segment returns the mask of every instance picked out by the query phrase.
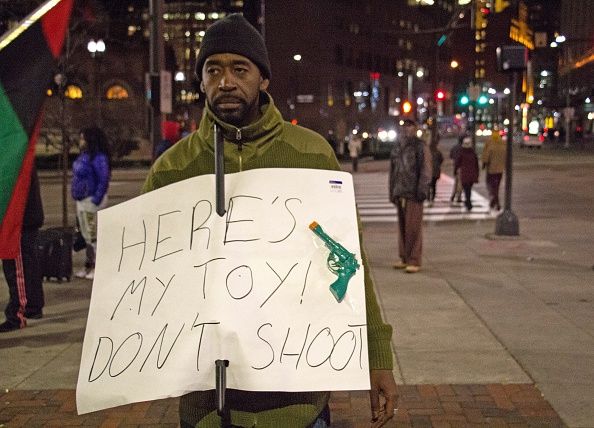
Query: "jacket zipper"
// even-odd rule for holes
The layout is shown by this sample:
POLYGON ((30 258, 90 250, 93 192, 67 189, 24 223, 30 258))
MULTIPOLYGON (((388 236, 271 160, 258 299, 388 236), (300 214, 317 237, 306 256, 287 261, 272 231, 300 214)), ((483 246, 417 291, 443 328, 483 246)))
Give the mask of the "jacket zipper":
POLYGON ((241 133, 241 129, 237 127, 236 132, 236 140, 238 147, 239 157, 238 162, 239 160, 239 171, 240 173, 243 169, 242 160, 242 148, 243 144, 241 141, 242 136, 241 133))

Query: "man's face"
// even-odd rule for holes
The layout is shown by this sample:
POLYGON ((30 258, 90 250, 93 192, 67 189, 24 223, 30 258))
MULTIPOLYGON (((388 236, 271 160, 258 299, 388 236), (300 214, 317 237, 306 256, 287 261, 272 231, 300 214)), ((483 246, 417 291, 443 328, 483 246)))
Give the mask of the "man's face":
POLYGON ((259 69, 252 61, 243 56, 230 53, 222 53, 209 56, 205 62, 202 71, 201 89, 205 94, 210 107, 217 116, 224 121, 238 127, 242 127, 254 122, 259 116, 259 92, 267 89, 269 80, 262 77, 259 69))

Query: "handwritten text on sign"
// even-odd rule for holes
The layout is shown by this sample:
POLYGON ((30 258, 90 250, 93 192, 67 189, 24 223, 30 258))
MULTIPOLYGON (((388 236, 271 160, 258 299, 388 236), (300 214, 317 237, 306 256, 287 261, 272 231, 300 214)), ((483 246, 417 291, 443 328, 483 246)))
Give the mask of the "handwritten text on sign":
POLYGON ((197 177, 162 188, 100 212, 96 270, 77 388, 77 405, 79 414, 128 403, 181 395, 190 391, 214 389, 215 359, 228 359, 227 384, 229 388, 258 391, 352 390, 369 388, 363 267, 350 280, 345 300, 339 304, 328 289, 336 277, 327 268, 328 251, 307 226, 315 219, 337 241, 361 260, 351 175, 342 172, 298 169, 261 169, 226 175, 226 214, 220 218, 215 211, 214 176, 197 177))

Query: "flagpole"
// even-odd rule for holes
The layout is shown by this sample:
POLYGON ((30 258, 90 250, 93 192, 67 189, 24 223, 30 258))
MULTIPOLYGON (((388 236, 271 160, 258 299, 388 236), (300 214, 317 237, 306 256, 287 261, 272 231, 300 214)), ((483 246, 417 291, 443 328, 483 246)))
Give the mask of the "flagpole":
POLYGON ((70 149, 70 140, 67 132, 65 114, 66 114, 65 95, 65 77, 64 66, 69 61, 70 38, 70 31, 67 29, 66 36, 66 40, 65 59, 61 64, 59 89, 60 103, 60 113, 61 117, 60 121, 62 140, 62 224, 64 228, 68 228, 68 205, 67 207, 68 195, 67 189, 68 183, 68 175, 69 165, 68 165, 70 149))
POLYGON ((41 5, 21 21, 18 26, 8 31, 0 37, 0 51, 10 44, 15 39, 33 24, 40 19, 50 10, 62 0, 48 0, 41 5))

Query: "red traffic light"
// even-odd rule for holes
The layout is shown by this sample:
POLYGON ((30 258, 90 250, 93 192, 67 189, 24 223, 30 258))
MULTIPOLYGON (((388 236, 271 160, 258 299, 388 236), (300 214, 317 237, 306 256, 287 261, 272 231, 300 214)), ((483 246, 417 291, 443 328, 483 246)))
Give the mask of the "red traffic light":
POLYGON ((445 100, 445 95, 446 97, 445 91, 441 90, 437 90, 435 93, 435 98, 437 101, 441 101, 445 100))

